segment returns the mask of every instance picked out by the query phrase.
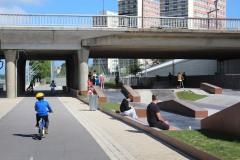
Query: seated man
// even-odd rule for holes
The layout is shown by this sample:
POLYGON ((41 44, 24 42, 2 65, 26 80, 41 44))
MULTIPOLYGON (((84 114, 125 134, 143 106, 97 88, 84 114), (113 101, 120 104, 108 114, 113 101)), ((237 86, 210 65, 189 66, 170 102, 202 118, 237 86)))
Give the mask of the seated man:
POLYGON ((123 114, 128 116, 131 115, 132 115, 133 118, 138 119, 138 117, 134 108, 132 108, 134 107, 129 105, 130 100, 131 102, 133 98, 130 94, 128 94, 127 99, 123 99, 120 106, 120 110, 123 114))
POLYGON ((152 102, 148 105, 147 110, 147 120, 150 127, 156 127, 163 130, 175 130, 175 128, 171 126, 170 126, 169 122, 163 119, 160 113, 159 107, 156 105, 158 101, 158 96, 157 94, 153 94, 152 97, 152 102))

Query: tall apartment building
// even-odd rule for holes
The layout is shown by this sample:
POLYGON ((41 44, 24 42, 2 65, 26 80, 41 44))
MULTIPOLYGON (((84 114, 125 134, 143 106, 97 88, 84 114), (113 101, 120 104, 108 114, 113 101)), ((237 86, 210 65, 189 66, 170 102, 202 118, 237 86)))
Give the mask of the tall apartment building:
MULTIPOLYGON (((216 0, 160 0, 160 14, 161 16, 174 17, 183 17, 202 18, 207 18, 208 16, 208 12, 215 10, 215 4, 216 0)), ((226 18, 226 0, 217 0, 217 8, 219 9, 217 12, 217 17, 220 18, 226 18)), ((211 12, 210 14, 209 12, 209 17, 215 18, 216 14, 216 12, 211 12)))
MULTIPOLYGON (((134 16, 138 17, 136 21, 135 26, 141 28, 143 24, 144 27, 147 28, 155 27, 156 23, 157 20, 154 18, 153 19, 149 18, 145 18, 143 23, 142 22, 142 20, 140 17, 142 17, 142 14, 145 17, 160 17, 160 0, 118 0, 118 15, 134 16)), ((119 59, 119 67, 122 68, 129 66, 133 63, 134 60, 132 59, 119 59)), ((145 63, 149 61, 148 60, 146 61, 142 59, 139 59, 139 63, 143 65, 143 66, 147 66, 146 65, 145 63)))
POLYGON ((118 0, 118 14, 120 15, 137 16, 142 16, 142 1, 144 5, 143 9, 143 12, 144 16, 154 17, 156 16, 160 16, 160 4, 159 0, 118 0))
MULTIPOLYGON (((134 16, 141 17, 142 17, 142 14, 145 17, 159 17, 160 15, 160 4, 159 0, 118 0, 118 15, 134 16)), ((145 20, 144 18, 144 24, 143 22, 144 27, 153 27, 156 20, 157 19, 146 18, 145 20)), ((142 19, 138 17, 137 21, 136 26, 141 27, 142 23, 142 19)))
MULTIPOLYGON (((200 18, 226 18, 226 0, 160 0, 160 16, 163 17, 181 17, 200 18), (217 3, 217 12, 216 14, 215 7, 215 3, 217 3)), ((199 28, 203 28, 207 29, 210 25, 214 29, 218 24, 218 28, 225 28, 225 22, 223 21, 217 21, 213 20, 205 21, 205 23, 204 20, 198 22, 196 21, 192 21, 191 24, 188 22, 183 23, 185 28, 193 28, 197 29, 199 28)), ((171 25, 178 22, 171 22, 166 25, 172 26, 171 25)))

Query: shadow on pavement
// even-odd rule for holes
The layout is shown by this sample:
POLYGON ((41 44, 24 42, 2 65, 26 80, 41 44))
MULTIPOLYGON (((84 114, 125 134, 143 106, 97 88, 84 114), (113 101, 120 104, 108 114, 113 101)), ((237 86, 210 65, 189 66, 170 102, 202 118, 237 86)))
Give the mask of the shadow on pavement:
MULTIPOLYGON (((15 136, 27 138, 32 138, 34 140, 40 140, 39 135, 37 134, 13 134, 13 136, 15 136)), ((44 138, 46 137, 41 137, 44 138)))
POLYGON ((126 131, 134 133, 145 133, 143 131, 139 130, 126 130, 126 131))

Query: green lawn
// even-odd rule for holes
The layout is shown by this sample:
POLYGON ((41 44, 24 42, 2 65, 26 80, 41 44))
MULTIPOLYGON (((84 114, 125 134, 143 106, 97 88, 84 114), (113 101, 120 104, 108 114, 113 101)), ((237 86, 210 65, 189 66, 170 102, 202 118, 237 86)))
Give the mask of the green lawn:
POLYGON ((119 110, 120 106, 120 104, 116 103, 109 102, 105 103, 100 103, 100 107, 101 106, 107 109, 111 110, 115 110, 115 111, 119 110))
MULTIPOLYGON (((111 81, 109 82, 105 82, 104 84, 105 88, 109 88, 116 87, 116 85, 115 81, 111 81)), ((122 82, 119 82, 118 87, 122 86, 123 85, 122 82)))
POLYGON ((198 130, 184 130, 180 131, 163 131, 164 134, 174 137, 195 147, 212 154, 222 159, 229 160, 239 160, 240 158, 240 139, 239 139, 222 134, 212 132, 208 131, 198 130))
POLYGON ((179 99, 186 100, 194 101, 207 97, 206 95, 202 95, 196 94, 193 92, 189 90, 187 91, 180 91, 175 94, 177 95, 179 99))

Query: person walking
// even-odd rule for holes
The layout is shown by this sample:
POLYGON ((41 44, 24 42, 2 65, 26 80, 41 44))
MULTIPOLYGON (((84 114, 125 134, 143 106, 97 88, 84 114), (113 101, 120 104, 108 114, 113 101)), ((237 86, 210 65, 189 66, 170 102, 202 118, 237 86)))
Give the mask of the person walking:
POLYGON ((184 79, 181 73, 179 71, 178 76, 179 88, 184 88, 183 81, 184 79))
POLYGON ((100 83, 101 89, 104 89, 104 81, 105 81, 103 76, 104 75, 100 74, 100 83))

